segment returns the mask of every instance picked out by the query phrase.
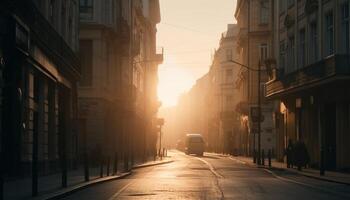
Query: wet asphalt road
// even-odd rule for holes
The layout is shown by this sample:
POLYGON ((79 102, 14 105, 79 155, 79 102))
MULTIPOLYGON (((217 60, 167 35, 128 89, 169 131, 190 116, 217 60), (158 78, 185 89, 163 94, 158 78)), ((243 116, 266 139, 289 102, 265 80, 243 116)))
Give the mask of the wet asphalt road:
POLYGON ((238 162, 231 158, 212 154, 206 154, 202 157, 189 156, 177 151, 173 151, 169 153, 175 161, 173 163, 135 170, 132 175, 124 179, 100 184, 80 191, 65 198, 67 200, 89 199, 100 200, 125 199, 155 199, 159 200, 174 199, 206 199, 210 200, 221 199, 289 199, 293 200, 310 199, 324 200, 339 199, 350 199, 350 186, 341 185, 317 180, 301 176, 291 173, 276 171, 272 174, 265 170, 247 166, 238 162))

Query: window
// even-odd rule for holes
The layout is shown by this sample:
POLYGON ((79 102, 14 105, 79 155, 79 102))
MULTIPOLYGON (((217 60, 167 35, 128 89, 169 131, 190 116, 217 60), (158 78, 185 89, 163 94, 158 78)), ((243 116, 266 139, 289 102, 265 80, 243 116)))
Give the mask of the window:
POLYGON ((226 52, 226 59, 227 61, 231 61, 232 59, 232 49, 227 49, 226 52))
POLYGON ((318 59, 318 39, 317 24, 316 22, 312 22, 310 25, 310 46, 309 51, 310 59, 310 63, 313 63, 317 61, 318 59))
POLYGON ((91 40, 81 40, 80 43, 80 48, 81 68, 81 73, 80 86, 91 86, 92 84, 93 63, 93 41, 91 40))
POLYGON ((230 96, 226 96, 226 100, 225 107, 227 109, 231 109, 232 105, 233 97, 229 95, 230 96))
POLYGON ((93 0, 80 0, 80 18, 82 19, 89 20, 93 19, 93 0))
POLYGON ((279 62, 280 68, 285 68, 285 53, 286 55, 285 48, 285 41, 281 41, 280 43, 279 52, 279 62))
POLYGON ((280 13, 281 13, 285 12, 286 8, 286 1, 278 1, 279 3, 279 7, 280 13))
POLYGON ((298 64, 300 68, 301 67, 305 66, 305 62, 306 46, 305 41, 306 43, 305 38, 305 29, 301 29, 299 32, 299 49, 298 62, 299 60, 298 64))
POLYGON ((61 25, 60 25, 62 30, 61 31, 62 37, 65 38, 66 36, 66 29, 67 31, 66 23, 67 25, 66 18, 66 13, 67 13, 66 9, 67 5, 66 7, 66 1, 61 1, 61 25))
POLYGON ((294 36, 289 38, 288 49, 288 56, 287 54, 288 63, 286 67, 286 71, 289 72, 294 71, 295 67, 295 61, 294 63, 295 57, 295 40, 294 36))
POLYGON ((342 53, 350 54, 349 39, 349 34, 350 36, 349 29, 349 2, 345 2, 341 7, 341 37, 340 44, 342 53))
POLYGON ((262 101, 265 102, 266 90, 265 83, 264 82, 260 82, 260 93, 261 97, 260 95, 262 101))
POLYGON ((325 54, 326 56, 330 55, 334 53, 334 29, 333 18, 333 14, 334 13, 330 12, 325 16, 325 29, 326 27, 325 34, 325 54))
POLYGON ((228 83, 234 81, 232 80, 233 76, 233 70, 231 69, 227 69, 226 72, 226 82, 228 83))
POLYGON ((260 24, 268 24, 269 22, 269 0, 261 0, 260 3, 260 24))
POLYGON ((69 8, 68 25, 68 38, 69 44, 72 44, 75 38, 75 36, 73 36, 73 31, 74 33, 73 27, 74 29, 73 23, 74 9, 73 5, 74 6, 72 2, 69 8))
POLYGON ((34 87, 34 74, 30 73, 29 72, 28 81, 28 95, 29 97, 34 99, 34 92, 35 94, 34 87))
POLYGON ((268 45, 266 44, 261 44, 259 48, 260 50, 260 56, 259 58, 261 62, 264 62, 268 57, 268 45))
POLYGON ((290 7, 294 5, 294 0, 288 0, 288 7, 290 7))
POLYGON ((49 0, 49 11, 48 15, 49 17, 49 21, 52 22, 54 21, 54 4, 55 4, 54 0, 49 0))

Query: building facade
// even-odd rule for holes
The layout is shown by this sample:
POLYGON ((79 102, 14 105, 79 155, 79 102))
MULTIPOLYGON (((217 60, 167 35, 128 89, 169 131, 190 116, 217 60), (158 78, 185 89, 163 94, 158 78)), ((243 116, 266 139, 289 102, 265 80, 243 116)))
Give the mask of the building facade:
POLYGON ((238 147, 239 136, 238 132, 239 122, 235 108, 240 98, 236 85, 236 79, 238 76, 240 66, 232 62, 238 59, 236 51, 237 49, 236 42, 237 40, 238 28, 236 24, 229 24, 226 32, 223 33, 220 42, 219 48, 215 51, 211 68, 209 73, 210 89, 208 97, 208 104, 210 116, 211 118, 209 122, 209 148, 218 152, 232 153, 234 151, 238 152, 237 145, 238 147))
POLYGON ((274 151, 275 147, 275 127, 273 121, 275 106, 273 102, 264 100, 264 84, 268 79, 265 63, 273 56, 273 48, 271 48, 273 43, 273 16, 271 13, 274 4, 272 0, 238 0, 235 15, 239 29, 237 42, 238 62, 244 65, 239 72, 239 79, 236 83, 240 89, 242 97, 241 101, 238 103, 237 110, 240 114, 241 122, 241 131, 244 138, 248 138, 245 142, 240 151, 247 155, 252 155, 254 150, 258 150, 258 128, 258 122, 252 114, 252 110, 258 108, 258 100, 260 94, 261 104, 261 122, 260 126, 261 142, 261 149, 266 152, 270 150, 274 151), (259 86, 262 93, 258 94, 259 86), (259 80, 259 67, 260 69, 260 83, 259 80))
POLYGON ((1 111, 2 116, 1 139, 2 165, 6 176, 27 176, 35 174, 47 174, 58 171, 63 171, 75 165, 77 159, 78 133, 74 122, 77 118, 77 84, 80 74, 79 62, 77 57, 78 45, 78 2, 74 0, 62 1, 46 1, 42 0, 24 1, 5 1, 0 2, 0 50, 2 77, 1 111))
POLYGON ((79 116, 85 131, 86 136, 88 153, 95 158, 102 157, 112 156, 114 152, 120 151, 122 149, 112 149, 120 146, 116 138, 121 137, 121 118, 124 116, 120 115, 123 102, 121 102, 122 78, 122 55, 127 56, 129 52, 130 32, 127 20, 121 11, 124 9, 127 17, 128 9, 121 1, 101 1, 85 0, 80 2, 80 33, 79 37, 80 43, 80 54, 82 70, 82 77, 79 83, 79 116))
POLYGON ((349 133, 349 104, 350 100, 349 95, 350 66, 349 59, 349 8, 349 1, 345 0, 332 1, 310 0, 291 1, 275 1, 275 14, 276 23, 275 34, 275 54, 277 67, 273 68, 269 81, 266 85, 266 96, 270 99, 277 99, 280 103, 280 107, 275 124, 279 124, 278 135, 279 156, 282 160, 282 151, 287 145, 289 140, 294 142, 301 141, 305 143, 310 157, 310 165, 319 168, 323 162, 325 168, 330 170, 350 168, 350 160, 348 155, 350 151, 348 144, 350 140, 349 133))
POLYGON ((177 145, 179 149, 183 148, 184 142, 185 144, 186 134, 190 134, 195 133, 202 134, 203 137, 208 146, 211 142, 209 136, 208 128, 208 124, 210 116, 208 105, 209 85, 210 83, 209 78, 209 74, 205 74, 205 75, 198 79, 193 87, 189 91, 185 93, 179 98, 177 106, 166 116, 166 124, 164 128, 164 133, 166 130, 168 143, 174 143, 174 141, 179 140, 177 145), (173 126, 173 130, 170 129, 169 126, 173 126), (172 120, 171 115, 175 116, 172 120), (169 138, 173 139, 171 142, 169 138))
POLYGON ((82 78, 79 85, 79 96, 80 116, 85 124, 89 149, 92 154, 99 152, 108 157, 118 156, 127 159, 144 157, 155 144, 156 137, 153 120, 156 116, 159 105, 156 92, 158 64, 162 61, 162 52, 157 53, 156 44, 156 24, 160 22, 159 2, 150 0, 138 1, 127 0, 117 1, 105 1, 81 1, 80 8, 80 18, 81 22, 80 35, 80 41, 82 64, 82 78))

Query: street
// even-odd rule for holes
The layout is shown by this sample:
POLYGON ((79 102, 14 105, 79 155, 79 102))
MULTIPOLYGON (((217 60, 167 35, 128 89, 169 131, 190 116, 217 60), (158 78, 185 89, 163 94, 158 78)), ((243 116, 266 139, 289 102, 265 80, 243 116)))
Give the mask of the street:
POLYGON ((78 192, 66 197, 65 200, 92 199, 98 200, 127 199, 217 199, 326 199, 350 199, 350 186, 327 182, 309 178, 291 173, 280 171, 271 171, 261 168, 257 168, 245 165, 231 157, 207 153, 202 157, 188 156, 181 152, 177 151, 170 151, 169 154, 174 162, 168 164, 134 170, 132 175, 124 179, 100 184, 78 192))

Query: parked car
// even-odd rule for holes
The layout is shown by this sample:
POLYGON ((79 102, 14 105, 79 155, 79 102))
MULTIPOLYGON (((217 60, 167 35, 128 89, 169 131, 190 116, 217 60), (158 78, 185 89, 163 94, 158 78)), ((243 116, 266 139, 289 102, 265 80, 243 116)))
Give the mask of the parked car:
POLYGON ((205 143, 204 142, 203 138, 201 134, 187 134, 186 137, 186 143, 185 152, 187 155, 194 154, 198 155, 199 156, 203 156, 205 143))

